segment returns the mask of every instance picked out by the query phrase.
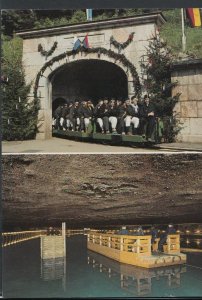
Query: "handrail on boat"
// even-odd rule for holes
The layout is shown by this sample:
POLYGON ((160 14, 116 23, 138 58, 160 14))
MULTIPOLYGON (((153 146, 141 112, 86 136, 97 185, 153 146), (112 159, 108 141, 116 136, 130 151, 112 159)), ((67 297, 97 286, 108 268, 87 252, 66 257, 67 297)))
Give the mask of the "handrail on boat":
MULTIPOLYGON (((110 233, 102 233, 93 231, 93 232, 88 233, 88 242, 98 245, 127 252, 133 252, 139 255, 152 255, 151 248, 151 235, 138 236, 132 235, 122 235, 110 233)), ((172 235, 168 235, 166 244, 164 247, 164 252, 168 254, 177 253, 181 252, 180 251, 180 235, 178 234, 170 234, 172 235)))
POLYGON ((88 234, 88 242, 99 245, 104 246, 122 251, 128 252, 132 252, 136 253, 140 255, 151 255, 151 236, 139 236, 111 234, 102 234, 93 232, 88 234))

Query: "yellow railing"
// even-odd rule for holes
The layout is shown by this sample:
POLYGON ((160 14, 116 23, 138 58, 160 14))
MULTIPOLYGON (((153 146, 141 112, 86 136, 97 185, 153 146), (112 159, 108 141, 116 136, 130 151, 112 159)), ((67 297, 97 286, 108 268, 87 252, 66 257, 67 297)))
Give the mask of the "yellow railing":
POLYGON ((180 235, 178 234, 171 234, 173 235, 168 235, 167 240, 167 245, 164 246, 164 252, 169 253, 167 254, 172 253, 180 252, 180 235))
POLYGON ((46 234, 46 231, 44 230, 40 230, 36 231, 26 231, 14 232, 10 232, 2 233, 2 246, 4 247, 21 242, 36 238, 40 237, 41 236, 46 234))
MULTIPOLYGON (((151 237, 150 235, 140 236, 124 235, 108 234, 110 233, 105 234, 93 231, 88 234, 88 242, 99 245, 122 251, 138 253, 136 254, 142 254, 151 255, 151 237)), ((164 245, 164 252, 169 254, 176 253, 180 252, 180 235, 178 234, 171 234, 173 235, 168 235, 166 245, 164 245)), ((158 243, 160 239, 158 238, 155 245, 154 243, 153 246, 153 251, 157 250, 158 248, 158 243)))
MULTIPOLYGON (((168 235, 167 240, 165 245, 163 245, 163 249, 165 253, 169 254, 176 253, 180 252, 180 235, 178 234, 171 234, 173 235, 168 235)), ((153 246, 153 251, 154 251, 158 250, 158 246, 160 239, 161 238, 157 238, 154 243, 153 246)))
POLYGON ((122 251, 128 252, 132 252, 136 253, 140 255, 151 255, 151 236, 137 236, 123 235, 105 234, 97 233, 93 232, 88 234, 88 242, 95 244, 122 251))

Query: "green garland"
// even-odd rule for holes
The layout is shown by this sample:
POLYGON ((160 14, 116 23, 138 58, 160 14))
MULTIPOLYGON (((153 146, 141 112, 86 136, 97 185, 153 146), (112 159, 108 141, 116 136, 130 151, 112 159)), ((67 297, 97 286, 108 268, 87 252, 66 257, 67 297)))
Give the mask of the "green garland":
POLYGON ((40 43, 38 46, 38 52, 42 53, 40 54, 47 57, 53 54, 53 53, 57 47, 57 44, 59 43, 55 42, 54 43, 50 50, 49 51, 45 51, 40 43))
POLYGON ((119 54, 123 48, 124 49, 133 41, 134 33, 133 31, 129 36, 126 42, 122 43, 117 42, 112 35, 110 38, 110 48, 111 46, 112 45, 119 50, 119 54))
MULTIPOLYGON (((138 74, 135 67, 123 54, 119 54, 101 47, 96 47, 98 48, 90 48, 85 50, 86 55, 92 53, 97 53, 99 58, 101 54, 102 54, 114 59, 116 63, 118 61, 120 62, 126 67, 128 71, 129 69, 133 78, 133 85, 135 89, 135 94, 136 96, 140 95, 141 89, 141 87, 138 74)), ((51 60, 44 64, 45 65, 41 68, 36 77, 34 88, 34 97, 37 98, 37 92, 40 78, 48 67, 51 67, 54 63, 59 61, 67 57, 73 56, 81 51, 81 49, 79 49, 76 51, 71 50, 63 53, 51 59, 51 60)))

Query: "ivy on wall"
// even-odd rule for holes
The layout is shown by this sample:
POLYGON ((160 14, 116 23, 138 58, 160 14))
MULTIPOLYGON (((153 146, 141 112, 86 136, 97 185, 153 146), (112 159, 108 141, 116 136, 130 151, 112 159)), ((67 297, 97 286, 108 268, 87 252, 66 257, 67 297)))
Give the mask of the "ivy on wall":
POLYGON ((34 97, 37 98, 38 96, 37 94, 40 77, 44 75, 43 74, 47 68, 52 66, 55 62, 57 62, 66 57, 74 56, 80 52, 84 51, 87 55, 91 53, 97 53, 99 59, 102 54, 108 56, 109 58, 113 58, 115 63, 119 62, 127 68, 127 72, 129 70, 131 73, 133 80, 133 84, 135 92, 135 96, 139 96, 141 92, 141 87, 138 74, 134 65, 122 54, 116 53, 113 51, 109 49, 110 50, 100 47, 96 47, 98 48, 87 48, 89 49, 80 48, 77 50, 71 50, 63 53, 51 59, 51 60, 44 64, 44 65, 40 70, 36 77, 34 88, 34 97))

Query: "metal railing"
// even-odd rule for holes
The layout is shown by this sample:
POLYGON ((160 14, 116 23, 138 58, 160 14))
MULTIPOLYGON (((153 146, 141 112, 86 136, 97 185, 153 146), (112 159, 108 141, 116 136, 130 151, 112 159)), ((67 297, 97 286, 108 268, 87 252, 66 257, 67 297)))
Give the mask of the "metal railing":
POLYGON ((46 231, 44 230, 36 230, 34 231, 26 231, 14 232, 10 232, 2 233, 2 246, 5 247, 14 244, 29 240, 31 239, 38 238, 41 236, 46 234, 46 231))

